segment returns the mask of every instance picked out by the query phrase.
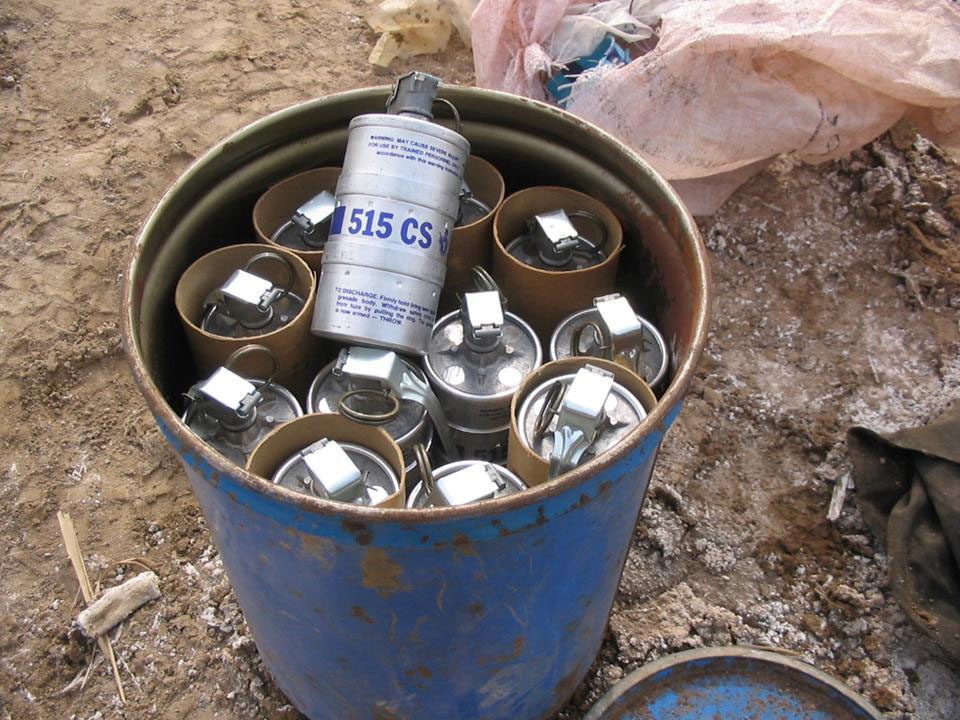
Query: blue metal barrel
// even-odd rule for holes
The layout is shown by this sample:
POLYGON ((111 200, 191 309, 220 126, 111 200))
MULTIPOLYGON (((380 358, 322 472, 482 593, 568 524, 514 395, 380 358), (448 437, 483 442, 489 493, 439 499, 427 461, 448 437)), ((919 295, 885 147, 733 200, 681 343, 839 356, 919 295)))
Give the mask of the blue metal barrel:
POLYGON ((504 94, 467 88, 448 88, 442 94, 458 106, 474 152, 497 165, 513 189, 546 181, 586 191, 609 204, 624 225, 626 246, 618 286, 644 315, 657 322, 673 353, 670 385, 653 412, 620 448, 554 481, 517 495, 467 507, 424 510, 385 510, 339 504, 288 492, 242 470, 206 448, 178 419, 178 396, 193 380, 172 299, 177 278, 193 259, 215 247, 252 238, 250 211, 258 195, 272 183, 310 167, 341 163, 348 120, 359 113, 379 111, 389 93, 386 87, 340 94, 292 107, 250 125, 208 152, 185 172, 154 209, 137 240, 124 288, 124 339, 134 376, 167 439, 180 456, 264 661, 288 698, 312 720, 472 718, 547 718, 566 701, 586 673, 598 650, 662 435, 676 417, 705 342, 710 290, 706 254, 692 219, 665 182, 631 151, 594 127, 550 106, 504 94))

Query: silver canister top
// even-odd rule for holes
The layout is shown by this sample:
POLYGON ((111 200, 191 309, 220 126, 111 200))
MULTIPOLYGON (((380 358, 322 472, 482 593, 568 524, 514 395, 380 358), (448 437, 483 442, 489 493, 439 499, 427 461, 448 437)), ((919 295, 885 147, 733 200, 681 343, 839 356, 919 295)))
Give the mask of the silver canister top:
POLYGON ((222 286, 211 292, 205 302, 205 309, 201 324, 203 330, 216 335, 231 337, 245 337, 264 334, 280 328, 290 322, 303 308, 304 300, 292 292, 295 276, 293 268, 289 261, 278 253, 264 252, 252 257, 244 267, 234 271, 222 286), (286 273, 286 281, 281 287, 250 271, 256 264, 271 262, 282 266, 286 273))
POLYGON ((506 251, 522 262, 541 269, 556 271, 568 271, 588 268, 603 262, 606 258, 603 248, 607 238, 606 227, 598 217, 588 211, 576 211, 568 213, 563 208, 536 215, 527 221, 527 232, 516 238, 506 246, 506 251), (572 217, 585 219, 598 228, 600 236, 598 241, 590 240, 582 234, 572 222, 572 217))
POLYGON ((352 443, 334 441, 328 438, 322 438, 287 459, 273 475, 272 482, 300 493, 341 502, 362 505, 377 505, 398 491, 399 483, 396 473, 380 455, 368 449, 352 443))
POLYGON ((525 490, 526 486, 516 475, 506 468, 485 461, 466 460, 450 463, 435 470, 431 468, 425 450, 419 445, 416 449, 420 471, 421 481, 408 496, 407 508, 448 507, 471 504, 509 495, 525 490))
POLYGON ((340 376, 344 375, 362 380, 375 381, 391 391, 400 400, 410 400, 423 406, 430 417, 438 437, 448 458, 459 459, 459 452, 453 440, 449 424, 442 406, 426 381, 416 373, 395 352, 363 347, 350 347, 342 350, 332 371, 334 375, 340 376))
MULTIPOLYGON (((309 412, 326 413, 340 412, 357 421, 381 426, 388 434, 399 442, 411 435, 430 434, 430 424, 425 407, 417 401, 397 398, 387 384, 375 379, 354 376, 344 371, 342 366, 338 374, 334 372, 336 360, 321 370, 312 383, 308 393, 307 408, 309 412)), ((423 379, 419 370, 402 358, 407 370, 423 379)))
POLYGON ((229 368, 239 356, 256 349, 270 352, 261 346, 246 346, 232 355, 224 366, 217 368, 210 377, 195 384, 186 392, 187 406, 182 419, 194 433, 229 459, 243 466, 249 455, 264 436, 277 426, 302 415, 302 410, 293 393, 270 380, 247 379, 229 368))
POLYGON ((573 374, 566 375, 544 382, 533 390, 521 405, 517 418, 522 440, 529 448, 550 462, 550 478, 555 477, 572 469, 586 460, 599 455, 613 447, 647 416, 639 400, 615 380, 613 374, 603 369, 588 364, 573 374))
POLYGON ((474 396, 493 396, 512 393, 527 375, 539 366, 542 359, 540 344, 533 329, 517 316, 502 309, 500 293, 495 290, 464 293, 461 310, 445 316, 435 325, 426 359, 428 377, 454 390, 474 396))
POLYGON ((289 221, 282 224, 271 236, 272 241, 285 247, 300 251, 314 251, 321 250, 325 244, 336 207, 335 195, 323 190, 298 208, 289 221))
POLYGON ((627 299, 617 293, 594 298, 594 308, 574 313, 559 324, 550 340, 550 353, 553 360, 574 356, 589 356, 605 358, 622 364, 635 372, 651 387, 657 387, 667 375, 669 356, 665 341, 655 326, 635 312, 627 299))

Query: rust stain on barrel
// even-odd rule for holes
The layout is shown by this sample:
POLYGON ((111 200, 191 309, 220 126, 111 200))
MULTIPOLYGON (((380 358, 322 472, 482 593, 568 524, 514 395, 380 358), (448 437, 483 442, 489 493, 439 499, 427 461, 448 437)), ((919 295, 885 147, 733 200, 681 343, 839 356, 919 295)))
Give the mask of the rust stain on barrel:
POLYGON ((322 570, 330 570, 333 566, 335 561, 336 545, 331 539, 307 534, 300 534, 301 545, 304 551, 317 561, 322 570))
POLYGON ((403 567, 398 563, 389 557, 386 551, 380 548, 370 548, 365 554, 361 567, 362 575, 362 587, 375 590, 381 597, 386 598, 401 590, 407 590, 408 586, 404 585, 402 581, 403 567))

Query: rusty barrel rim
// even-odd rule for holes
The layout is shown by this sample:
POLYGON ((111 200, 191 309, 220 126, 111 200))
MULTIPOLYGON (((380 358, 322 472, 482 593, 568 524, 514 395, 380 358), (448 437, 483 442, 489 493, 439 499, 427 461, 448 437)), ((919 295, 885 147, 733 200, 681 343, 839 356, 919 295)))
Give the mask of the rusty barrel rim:
MULTIPOLYGON (((772 672, 802 680, 830 694, 831 698, 856 710, 861 720, 882 720, 882 715, 864 698, 836 678, 801 660, 775 651, 746 646, 727 646, 688 650, 671 654, 643 666, 616 683, 591 708, 583 720, 628 720, 635 717, 638 707, 630 703, 634 698, 641 703, 657 695, 655 686, 669 681, 662 678, 677 670, 679 674, 695 663, 726 660, 740 663, 744 670, 752 664, 757 668, 767 668, 772 672)), ((845 720, 854 717, 849 711, 841 715, 829 715, 836 720, 845 720)), ((686 710, 695 711, 696 707, 691 701, 686 706, 686 710)), ((713 668, 719 676, 731 671, 713 668)), ((675 679, 678 685, 684 681, 685 677, 675 679)), ((815 708, 829 712, 829 708, 815 708)), ((677 695, 683 691, 676 688, 677 695)))
POLYGON ((587 132, 616 150, 664 196, 678 216, 670 226, 674 235, 683 237, 692 265, 691 283, 696 291, 690 347, 678 367, 669 387, 647 418, 615 449, 554 480, 518 494, 465 506, 425 509, 387 509, 356 506, 304 496, 279 487, 226 460, 193 434, 166 400, 148 370, 140 350, 136 328, 137 286, 143 284, 140 274, 146 272, 141 263, 146 242, 173 199, 188 181, 252 136, 266 132, 281 119, 351 101, 377 100, 390 94, 388 85, 333 94, 285 108, 247 125, 213 146, 193 162, 171 185, 147 217, 131 249, 122 289, 122 341, 135 381, 156 420, 164 425, 184 448, 210 465, 214 472, 228 476, 252 490, 314 513, 362 522, 440 523, 458 519, 494 516, 538 503, 574 488, 599 471, 621 461, 654 429, 664 434, 671 421, 670 413, 682 400, 691 382, 707 339, 712 285, 707 252, 693 218, 670 185, 635 152, 601 129, 561 109, 533 100, 502 92, 459 86, 446 86, 441 95, 454 100, 479 96, 544 112, 578 132, 587 132))

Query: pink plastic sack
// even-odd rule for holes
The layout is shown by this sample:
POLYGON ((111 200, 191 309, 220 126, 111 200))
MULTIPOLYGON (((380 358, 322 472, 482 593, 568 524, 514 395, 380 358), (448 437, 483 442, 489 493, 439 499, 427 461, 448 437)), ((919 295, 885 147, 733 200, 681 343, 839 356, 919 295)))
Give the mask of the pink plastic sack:
MULTIPOLYGON (((695 2, 634 3, 634 7, 656 5, 662 20, 659 45, 620 69, 608 67, 583 75, 573 86, 567 109, 620 138, 669 179, 695 214, 712 214, 733 190, 778 154, 792 152, 810 163, 838 158, 879 136, 905 114, 930 138, 948 147, 960 147, 960 9, 948 0, 718 0, 695 2)), ((478 85, 545 100, 544 81, 551 72, 552 60, 544 46, 573 3, 568 0, 481 0, 470 21, 478 85)))

